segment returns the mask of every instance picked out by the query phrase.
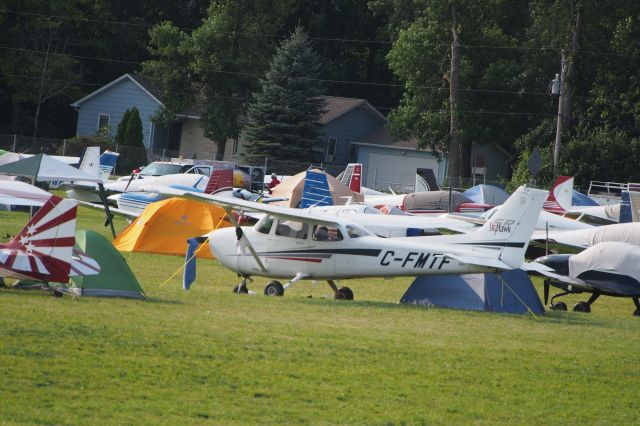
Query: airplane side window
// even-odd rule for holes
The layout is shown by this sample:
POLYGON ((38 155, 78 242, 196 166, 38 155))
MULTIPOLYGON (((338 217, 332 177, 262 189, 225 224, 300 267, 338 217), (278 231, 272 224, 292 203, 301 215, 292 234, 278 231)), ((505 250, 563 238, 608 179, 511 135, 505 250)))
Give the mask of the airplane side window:
POLYGON ((287 220, 281 220, 277 223, 275 234, 281 236, 299 239, 306 239, 308 232, 308 226, 306 223, 298 222, 287 220))
POLYGON ((343 240, 343 236, 339 229, 334 227, 322 225, 314 225, 313 238, 311 238, 315 241, 339 241, 343 240))
POLYGON ((270 231, 273 223, 273 218, 270 216, 266 216, 257 224, 256 225, 256 231, 265 234, 269 234, 270 231))

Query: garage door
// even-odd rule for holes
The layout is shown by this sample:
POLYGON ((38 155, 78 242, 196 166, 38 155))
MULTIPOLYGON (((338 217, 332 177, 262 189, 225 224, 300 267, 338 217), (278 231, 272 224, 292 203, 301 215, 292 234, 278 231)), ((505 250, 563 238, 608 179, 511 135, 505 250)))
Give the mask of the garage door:
POLYGON ((366 171, 366 187, 385 190, 391 187, 395 190, 401 190, 405 189, 412 190, 415 184, 415 177, 417 168, 431 168, 438 177, 438 163, 436 159, 404 155, 406 156, 380 153, 370 153, 368 164, 366 171))

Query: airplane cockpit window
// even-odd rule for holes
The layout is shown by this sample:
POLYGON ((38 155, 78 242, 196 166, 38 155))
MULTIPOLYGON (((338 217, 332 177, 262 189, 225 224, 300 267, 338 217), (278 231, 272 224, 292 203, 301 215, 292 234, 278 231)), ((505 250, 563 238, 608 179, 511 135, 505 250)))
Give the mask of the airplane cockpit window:
POLYGON ((320 225, 314 225, 312 237, 313 241, 339 241, 343 240, 342 234, 338 228, 330 226, 320 225))
POLYGON ((281 236, 300 239, 306 239, 308 232, 308 225, 305 223, 288 220, 279 220, 276 228, 275 235, 281 236))
POLYGON ((367 206, 364 209, 363 213, 368 214, 372 214, 381 215, 382 213, 377 209, 373 207, 367 206))
POLYGON ((271 216, 266 215, 261 219, 260 219, 258 223, 256 223, 255 227, 256 231, 265 234, 269 234, 270 231, 274 220, 275 219, 271 216))
POLYGON ((362 228, 352 225, 347 225, 346 227, 347 233, 350 238, 358 238, 364 236, 371 235, 369 232, 362 228))

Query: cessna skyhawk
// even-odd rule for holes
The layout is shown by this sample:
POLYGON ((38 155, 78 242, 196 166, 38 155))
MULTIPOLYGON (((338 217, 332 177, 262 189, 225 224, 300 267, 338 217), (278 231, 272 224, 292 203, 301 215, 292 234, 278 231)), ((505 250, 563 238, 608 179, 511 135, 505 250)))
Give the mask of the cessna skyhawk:
POLYGON ((224 266, 238 273, 242 280, 236 288, 236 292, 247 292, 247 284, 253 275, 289 279, 284 286, 278 281, 271 281, 264 290, 265 295, 282 296, 285 290, 299 280, 326 280, 334 291, 335 298, 352 299, 354 294, 348 287, 338 288, 333 280, 380 276, 387 277, 432 274, 460 274, 515 269, 522 265, 525 251, 546 196, 546 191, 520 187, 507 201, 502 208, 477 231, 465 235, 383 238, 374 235, 348 218, 315 214, 309 210, 280 207, 203 194, 183 193, 183 197, 193 198, 221 205, 235 222, 231 210, 262 212, 268 214, 252 227, 225 228, 212 231, 208 236, 211 251, 224 266))

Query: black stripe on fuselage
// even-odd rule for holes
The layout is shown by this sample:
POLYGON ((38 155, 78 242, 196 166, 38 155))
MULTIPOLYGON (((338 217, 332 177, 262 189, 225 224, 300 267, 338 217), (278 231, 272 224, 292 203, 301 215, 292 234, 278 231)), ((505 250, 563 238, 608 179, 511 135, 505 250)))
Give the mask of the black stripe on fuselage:
POLYGON ((500 247, 505 247, 522 248, 524 247, 526 243, 522 242, 485 242, 479 241, 481 242, 470 242, 460 243, 458 244, 467 245, 489 246, 500 247))

